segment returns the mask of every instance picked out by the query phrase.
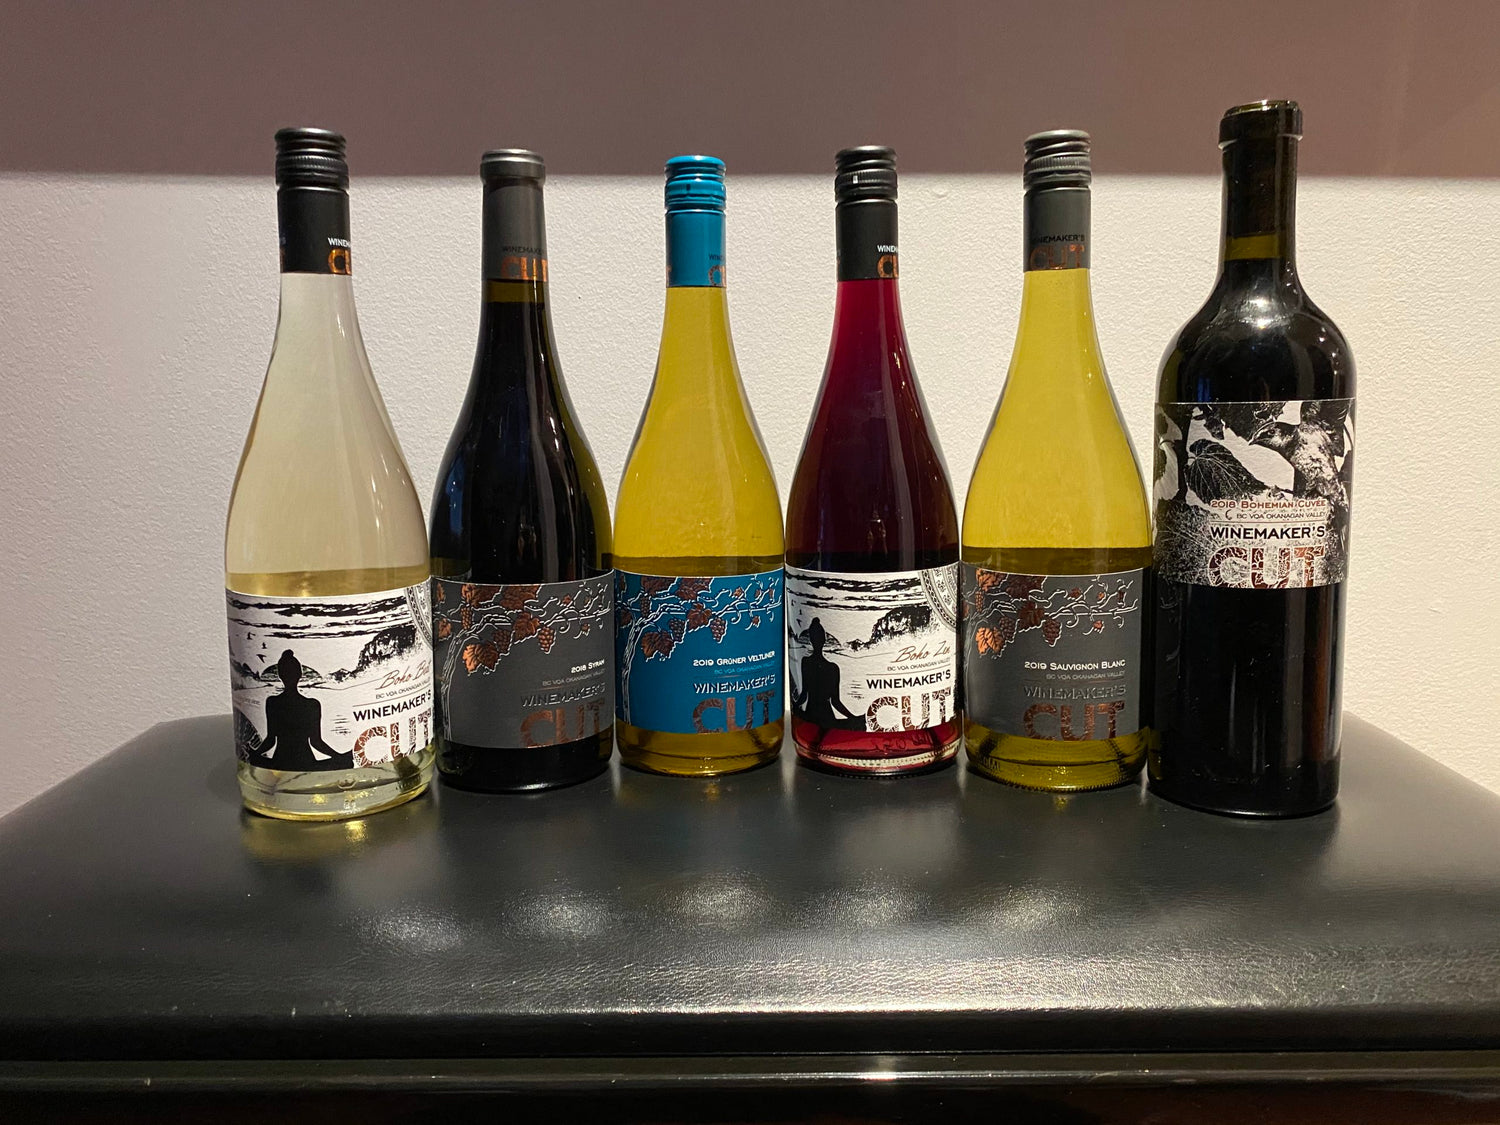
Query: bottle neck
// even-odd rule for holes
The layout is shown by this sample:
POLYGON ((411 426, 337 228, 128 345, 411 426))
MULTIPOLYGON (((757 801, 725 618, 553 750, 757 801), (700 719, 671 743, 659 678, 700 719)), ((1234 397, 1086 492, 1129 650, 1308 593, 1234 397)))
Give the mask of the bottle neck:
POLYGON ((841 201, 836 208, 838 277, 833 334, 828 371, 830 381, 873 385, 894 378, 903 364, 907 349, 898 290, 899 258, 896 203, 888 199, 841 201))
POLYGON ((657 372, 657 389, 684 380, 698 388, 737 381, 730 334, 725 285, 725 228, 723 211, 711 210, 668 211, 666 218, 667 282, 661 351, 657 372))
POLYGON ((710 209, 692 210, 668 210, 666 217, 667 284, 668 288, 710 288, 722 290, 726 283, 725 216, 723 211, 710 209))
POLYGON ((836 206, 837 274, 839 282, 870 280, 895 280, 899 274, 897 206, 894 200, 878 199, 865 199, 841 202, 836 206))
POLYGON ((277 190, 281 280, 277 335, 278 346, 301 348, 320 346, 317 341, 332 341, 332 347, 361 347, 352 287, 349 203, 347 192, 337 188, 295 186, 277 190))
POLYGON ((482 243, 483 297, 477 359, 474 374, 475 383, 511 385, 556 377, 550 358, 554 350, 547 302, 548 272, 542 184, 534 179, 501 179, 487 181, 484 190, 482 243))
MULTIPOLYGON (((1047 334, 1054 334, 1065 326, 1083 326, 1092 347, 1093 319, 1089 278, 1091 229, 1091 192, 1087 186, 1036 187, 1026 193, 1024 205, 1024 274, 1021 328, 1023 334, 1042 324, 1047 334)), ((1062 337, 1053 336, 1057 346, 1066 346, 1062 337)))
POLYGON ((1221 250, 1221 274, 1246 269, 1295 275, 1294 243, 1297 137, 1287 135, 1271 138, 1238 140, 1223 146, 1224 187, 1221 250))

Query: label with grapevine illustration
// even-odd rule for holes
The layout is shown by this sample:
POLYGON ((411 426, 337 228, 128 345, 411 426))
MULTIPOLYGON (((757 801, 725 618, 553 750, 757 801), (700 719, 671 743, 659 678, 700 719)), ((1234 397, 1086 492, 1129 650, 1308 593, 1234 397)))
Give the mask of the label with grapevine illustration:
POLYGON ((963 564, 963 625, 965 644, 965 705, 969 718, 999 733, 1042 740, 1092 741, 1134 734, 1141 726, 1142 597, 1146 571, 1136 570, 1091 575, 1049 576, 1006 573, 963 564))
POLYGON ((1325 586, 1343 581, 1347 575, 1353 466, 1354 399, 1158 404, 1156 419, 1154 493, 1157 527, 1154 554, 1156 573, 1167 581, 1241 589, 1277 589, 1325 586))
POLYGON ((251 766, 288 771, 331 771, 383 764, 426 748, 432 740, 432 650, 428 586, 423 585, 372 593, 311 598, 263 596, 226 591, 236 754, 251 766))
POLYGON ((793 715, 827 729, 889 732, 927 729, 951 720, 956 715, 957 671, 958 564, 924 570, 862 573, 824 572, 790 567, 786 568, 786 606, 793 715))
POLYGON ((687 734, 747 730, 778 720, 783 715, 783 571, 779 568, 761 573, 707 577, 655 576, 616 571, 616 650, 618 685, 615 710, 620 719, 645 730, 687 734))
POLYGON ((613 576, 609 573, 583 580, 536 584, 482 584, 459 578, 432 579, 433 629, 436 646, 438 728, 444 738, 469 746, 519 749, 564 744, 597 734, 611 723, 613 707, 613 576))

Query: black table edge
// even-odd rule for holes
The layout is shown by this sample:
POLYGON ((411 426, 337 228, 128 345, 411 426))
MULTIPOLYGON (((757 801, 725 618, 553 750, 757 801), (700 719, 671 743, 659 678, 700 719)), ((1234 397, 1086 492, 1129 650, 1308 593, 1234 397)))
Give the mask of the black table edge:
POLYGON ((568 1094, 632 1091, 797 1088, 855 1088, 889 1084, 915 1087, 974 1088, 1009 1086, 1065 1086, 1154 1087, 1196 1085, 1339 1084, 1500 1089, 1500 1050, 1455 1051, 1213 1052, 1114 1054, 761 1055, 674 1057, 578 1057, 459 1059, 348 1059, 35 1062, 0 1060, 0 1094, 39 1093, 207 1092, 253 1094, 296 1092, 494 1092, 568 1094))

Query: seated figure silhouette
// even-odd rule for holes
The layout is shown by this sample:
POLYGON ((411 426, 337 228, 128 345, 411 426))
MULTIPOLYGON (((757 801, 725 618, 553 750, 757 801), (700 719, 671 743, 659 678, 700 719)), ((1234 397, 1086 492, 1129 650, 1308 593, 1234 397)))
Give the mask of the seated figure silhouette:
POLYGON ((275 667, 284 686, 282 692, 266 699, 267 733, 258 750, 259 766, 281 770, 317 770, 331 757, 350 757, 348 752, 340 754, 321 738, 321 706, 318 701, 298 692, 303 667, 291 650, 284 650, 275 667))
POLYGON ((862 731, 866 729, 865 717, 849 711, 842 703, 839 691, 841 672, 839 666, 822 653, 828 636, 819 618, 814 617, 808 627, 806 634, 813 650, 801 660, 801 685, 793 684, 792 703, 795 712, 803 719, 824 728, 862 731))

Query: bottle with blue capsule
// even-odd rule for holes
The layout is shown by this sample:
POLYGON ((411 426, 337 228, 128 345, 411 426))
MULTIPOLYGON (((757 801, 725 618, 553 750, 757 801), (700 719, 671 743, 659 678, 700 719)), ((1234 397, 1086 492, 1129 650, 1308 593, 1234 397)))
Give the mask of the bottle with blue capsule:
POLYGON ((677 156, 666 163, 667 284, 664 323, 654 380, 623 475, 616 506, 616 738, 625 764, 676 776, 712 776, 747 769, 776 759, 783 739, 783 522, 777 485, 734 357, 726 301, 724 162, 710 156, 677 156))

